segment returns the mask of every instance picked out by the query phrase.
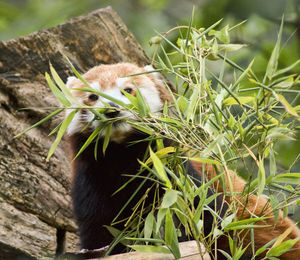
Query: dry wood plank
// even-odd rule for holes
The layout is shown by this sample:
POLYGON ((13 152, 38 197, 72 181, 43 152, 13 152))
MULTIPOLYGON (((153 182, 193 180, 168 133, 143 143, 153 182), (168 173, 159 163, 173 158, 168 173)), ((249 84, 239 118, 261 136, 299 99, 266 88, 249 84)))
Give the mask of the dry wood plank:
MULTIPOLYGON (((135 252, 131 252, 129 253, 128 253, 116 255, 99 258, 97 259, 106 260, 140 260, 173 260, 175 259, 173 255, 172 254, 150 253, 135 252)), ((201 253, 200 255, 199 250, 196 241, 192 240, 194 241, 181 242, 179 245, 180 250, 181 254, 181 258, 179 259, 186 260, 209 260, 211 259, 205 248, 203 244, 200 244, 201 248, 201 253)))

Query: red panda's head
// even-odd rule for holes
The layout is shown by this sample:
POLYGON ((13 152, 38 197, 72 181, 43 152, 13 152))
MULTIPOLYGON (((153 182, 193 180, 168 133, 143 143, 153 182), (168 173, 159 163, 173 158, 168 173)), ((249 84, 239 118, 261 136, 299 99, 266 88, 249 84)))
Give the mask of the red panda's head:
MULTIPOLYGON (((151 112, 154 113, 161 110, 165 100, 171 100, 170 95, 168 91, 165 87, 160 74, 156 72, 152 73, 126 77, 127 76, 153 70, 152 66, 147 66, 142 68, 130 63, 121 63, 117 64, 96 66, 83 75, 83 77, 90 85, 94 89, 121 101, 126 104, 130 103, 126 96, 122 93, 121 89, 135 96, 137 86, 146 103, 147 103, 151 112)), ((83 104, 99 108, 105 107, 105 103, 109 104, 112 108, 118 106, 109 100, 90 92, 76 90, 76 88, 85 88, 85 85, 78 79, 74 77, 69 77, 66 84, 76 98, 83 104)), ((69 135, 80 133, 87 124, 93 120, 94 114, 90 111, 86 109, 81 109, 74 117, 67 130, 69 135)), ((130 132, 132 130, 130 125, 122 121, 115 125, 114 123, 111 134, 111 140, 118 142, 123 140, 130 132)), ((134 116, 128 111, 120 109, 103 115, 108 118, 115 117, 125 117, 134 119, 134 116)), ((92 131, 101 125, 101 121, 97 120, 92 122, 88 130, 92 131)), ((71 113, 68 110, 66 114, 71 113)))

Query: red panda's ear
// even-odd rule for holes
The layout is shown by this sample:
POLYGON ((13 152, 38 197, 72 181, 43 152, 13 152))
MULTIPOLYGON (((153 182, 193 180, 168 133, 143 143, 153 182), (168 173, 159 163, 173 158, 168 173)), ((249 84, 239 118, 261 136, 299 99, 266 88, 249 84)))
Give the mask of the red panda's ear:
POLYGON ((78 79, 74 76, 71 76, 67 78, 67 80, 66 84, 67 88, 71 88, 71 84, 74 80, 78 79))
POLYGON ((158 72, 155 72, 155 70, 151 65, 148 65, 144 67, 145 70, 150 72, 152 73, 146 74, 150 79, 152 79, 158 89, 160 93, 160 96, 163 101, 167 101, 172 103, 173 101, 172 97, 169 91, 166 86, 167 84, 171 91, 174 91, 175 89, 173 85, 165 78, 164 78, 162 74, 158 72), (154 72, 152 72, 153 70, 154 72))
POLYGON ((147 65, 143 68, 148 72, 151 72, 151 74, 153 76, 158 80, 163 80, 163 79, 162 75, 158 72, 153 72, 151 71, 155 71, 155 69, 151 66, 153 65, 147 65))

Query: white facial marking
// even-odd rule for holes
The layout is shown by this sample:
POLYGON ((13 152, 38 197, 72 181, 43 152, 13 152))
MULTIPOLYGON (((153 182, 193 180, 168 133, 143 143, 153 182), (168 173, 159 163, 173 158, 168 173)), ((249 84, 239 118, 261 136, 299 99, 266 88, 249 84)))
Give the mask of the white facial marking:
MULTIPOLYGON (((130 102, 125 95, 124 96, 120 89, 125 89, 129 87, 135 87, 131 81, 131 79, 127 77, 122 78, 117 78, 115 86, 107 88, 101 89, 106 86, 101 86, 98 81, 91 82, 90 85, 94 90, 99 91, 116 99, 128 105, 130 102)), ((161 109, 163 105, 158 91, 153 80, 152 82, 147 76, 143 82, 143 79, 138 87, 143 96, 145 101, 148 105, 152 113, 156 113, 161 109)), ((66 132, 70 135, 78 133, 90 122, 94 119, 94 115, 91 111, 87 110, 83 111, 83 110, 76 113, 66 132)), ((111 132, 111 140, 119 143, 123 141, 128 135, 132 129, 131 125, 125 122, 119 121, 119 123, 113 125, 111 132)), ((102 108, 106 106, 106 104, 112 103, 112 101, 101 96, 93 103, 94 107, 102 108)), ((130 112, 121 109, 118 117, 123 117, 131 119, 135 119, 134 115, 130 112)), ((103 123, 99 120, 96 120, 91 123, 90 130, 92 131, 99 127, 103 123)), ((82 103, 88 100, 88 98, 91 93, 87 92, 80 96, 76 98, 82 103)), ((74 77, 69 77, 66 85, 70 85, 71 82, 77 78, 74 77)), ((74 110, 70 109, 66 111, 66 116, 74 110)), ((148 70, 153 70, 153 66, 146 66, 148 70)), ((103 131, 103 136, 105 135, 105 131, 103 131)))
POLYGON ((129 78, 125 77, 123 78, 118 78, 116 81, 116 83, 117 87, 122 88, 124 88, 124 82, 125 84, 128 80, 129 82, 129 78))
POLYGON ((142 87, 139 89, 145 101, 148 105, 150 109, 151 112, 158 112, 162 107, 162 103, 160 99, 159 93, 155 87, 153 86, 153 87, 149 88, 151 87, 144 88, 146 87, 142 87))
POLYGON ((153 71, 154 69, 151 65, 147 65, 143 67, 145 68, 144 69, 147 71, 153 71))
POLYGON ((88 85, 92 86, 90 87, 97 91, 101 91, 101 87, 99 83, 100 82, 93 82, 88 85))
MULTIPOLYGON (((153 72, 149 74, 153 75, 156 79, 161 81, 162 79, 162 77, 160 73, 158 72, 153 72)), ((155 70, 151 65, 147 65, 143 68, 147 71, 153 71, 155 70)))
POLYGON ((71 76, 67 78, 66 86, 69 88, 72 81, 73 81, 77 78, 73 76, 71 76))

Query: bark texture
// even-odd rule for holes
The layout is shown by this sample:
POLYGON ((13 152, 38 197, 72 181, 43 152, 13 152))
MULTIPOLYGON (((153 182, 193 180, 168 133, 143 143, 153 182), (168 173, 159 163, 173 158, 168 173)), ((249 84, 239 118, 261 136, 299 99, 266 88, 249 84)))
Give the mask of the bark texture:
POLYGON ((110 8, 105 8, 70 20, 66 23, 50 29, 37 32, 24 37, 8 41, 0 42, 0 259, 15 259, 19 257, 23 259, 52 259, 56 251, 60 249, 62 245, 57 245, 57 236, 62 237, 66 231, 66 249, 74 252, 77 248, 76 226, 73 220, 72 215, 70 195, 70 165, 67 156, 67 144, 63 141, 49 162, 45 161, 48 151, 55 137, 47 134, 57 125, 58 120, 52 120, 34 129, 18 138, 14 136, 50 113, 40 107, 58 106, 45 81, 44 74, 49 71, 49 61, 64 81, 72 73, 64 56, 68 57, 81 73, 100 63, 106 64, 127 61, 143 65, 148 63, 147 57, 134 38, 114 11, 110 8), (22 110, 20 109, 33 107, 36 109, 22 110))

